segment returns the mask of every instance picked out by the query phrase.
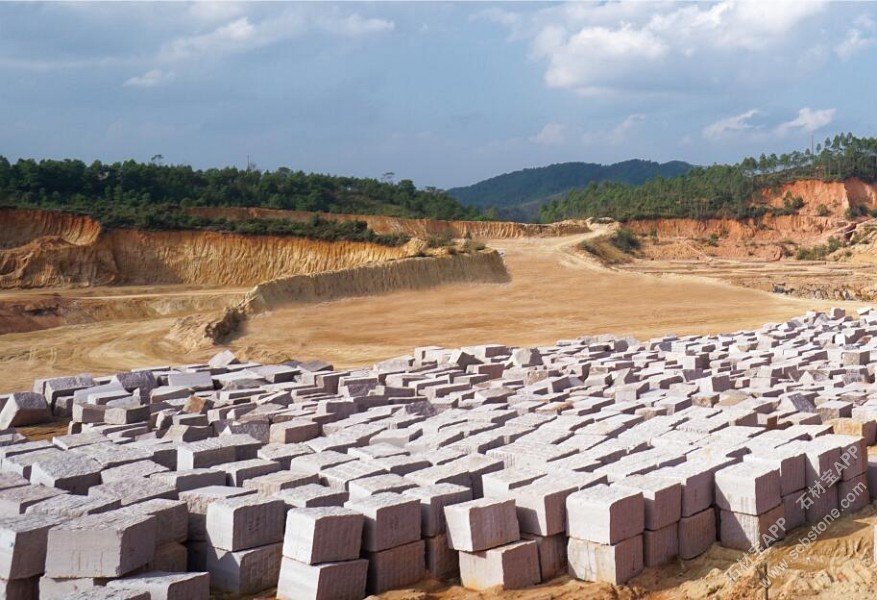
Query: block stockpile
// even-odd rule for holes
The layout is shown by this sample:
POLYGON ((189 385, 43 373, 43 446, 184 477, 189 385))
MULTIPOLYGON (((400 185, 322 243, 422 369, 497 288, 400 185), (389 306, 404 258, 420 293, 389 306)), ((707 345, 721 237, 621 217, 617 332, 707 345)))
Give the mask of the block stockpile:
POLYGON ((699 556, 715 542, 744 551, 763 549, 793 530, 870 504, 868 448, 877 436, 877 398, 871 352, 877 353, 877 314, 866 309, 851 317, 836 309, 749 331, 713 336, 669 336, 644 343, 607 336, 583 337, 539 349, 489 345, 452 350, 429 346, 365 369, 339 371, 320 361, 271 365, 239 362, 229 351, 218 354, 208 364, 150 368, 103 377, 85 375, 37 380, 33 391, 0 397, 0 476, 0 595, 11 598, 207 599, 209 589, 243 596, 276 587, 279 599, 353 600, 434 577, 475 589, 528 587, 565 573, 586 581, 626 582, 646 568, 699 556), (72 417, 68 434, 43 441, 26 441, 13 427, 44 421, 51 412, 72 417))

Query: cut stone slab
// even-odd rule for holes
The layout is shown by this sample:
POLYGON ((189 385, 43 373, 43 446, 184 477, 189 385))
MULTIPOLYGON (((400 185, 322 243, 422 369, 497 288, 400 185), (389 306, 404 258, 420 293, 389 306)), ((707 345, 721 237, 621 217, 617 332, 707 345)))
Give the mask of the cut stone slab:
POLYGON ((62 523, 49 531, 46 561, 46 573, 49 577, 62 578, 97 577, 120 577, 148 563, 154 555, 156 535, 156 517, 117 512, 110 512, 102 514, 86 516, 62 523))
POLYGON ((60 522, 59 518, 41 515, 30 515, 26 516, 4 517, 0 518, 0 578, 8 580, 29 578, 42 574, 45 568, 45 563, 48 534, 49 529, 60 522))
POLYGON ((446 532, 446 525, 444 507, 472 500, 472 492, 470 488, 452 484, 436 484, 431 486, 416 487, 402 491, 403 495, 418 499, 421 504, 421 534, 425 537, 432 537, 446 532))
POLYGON ((752 515, 760 515, 767 512, 781 504, 780 472, 770 466, 754 462, 744 462, 719 470, 715 475, 716 506, 726 511, 752 515))
POLYGON ((329 506, 343 506, 349 498, 348 492, 330 488, 317 484, 307 484, 303 486, 282 490, 273 494, 273 496, 284 501, 288 508, 303 508, 329 506))
POLYGON ((142 575, 114 580, 107 582, 107 588, 143 592, 147 592, 152 600, 209 600, 209 573, 180 573, 152 572, 142 575))
POLYGON ((0 429, 7 429, 11 427, 19 427, 47 422, 51 420, 51 414, 48 403, 42 394, 31 392, 13 393, 7 400, 0 413, 0 429))
POLYGON ((265 475, 249 478, 243 481, 242 487, 245 489, 251 489, 260 494, 267 495, 273 495, 283 490, 299 487, 310 484, 317 484, 320 478, 315 474, 307 474, 288 471, 277 471, 265 475))
POLYGON ((461 584, 468 589, 479 590, 500 586, 504 589, 519 589, 539 584, 541 580, 537 543, 531 540, 514 542, 479 552, 459 552, 461 584))
POLYGON ((679 522, 679 557, 684 560, 690 560, 707 551, 716 540, 717 529, 715 511, 711 507, 692 516, 681 518, 679 522))
POLYGON ((363 515, 353 510, 340 507, 320 507, 295 509, 289 510, 286 517, 286 527, 283 542, 283 556, 311 565, 319 563, 353 560, 359 558, 364 522, 363 515))
POLYGON ((340 562, 335 562, 311 565, 284 557, 281 564, 279 579, 277 583, 277 599, 282 600, 362 600, 366 594, 368 561, 362 559, 340 562))
POLYGON ((563 534, 549 536, 545 536, 523 533, 522 539, 527 540, 531 540, 535 542, 538 550, 541 580, 544 582, 567 572, 567 537, 563 534))
POLYGON ((244 496, 242 497, 217 500, 208 505, 206 520, 207 539, 214 547, 232 552, 275 543, 282 542, 285 523, 286 506, 281 500, 254 496, 244 496))
POLYGON ((59 453, 58 455, 50 456, 40 460, 32 465, 30 478, 32 484, 41 484, 81 495, 87 494, 90 487, 101 483, 101 465, 93 459, 71 453, 59 453))
POLYGON ((598 485, 568 495, 566 502, 568 523, 567 530, 568 536, 603 544, 614 544, 641 534, 644 529, 644 518, 645 510, 642 492, 614 486, 598 485))
POLYGON ((682 505, 682 487, 680 483, 672 480, 651 475, 634 475, 626 478, 616 484, 620 488, 628 488, 642 492, 644 501, 645 513, 644 525, 646 530, 658 531, 678 522, 681 517, 682 505))
POLYGON ((45 515, 68 518, 74 518, 92 514, 98 514, 115 510, 121 507, 121 501, 117 498, 82 496, 70 494, 62 494, 37 503, 30 506, 26 509, 25 514, 45 515))
POLYGON ((12 488, 0 491, 0 516, 12 516, 24 514, 28 508, 40 502, 59 495, 66 494, 67 492, 42 485, 30 485, 22 487, 12 488))
POLYGON ((278 583, 282 553, 282 543, 278 543, 235 552, 223 550, 206 545, 206 568, 210 575, 210 588, 239 595, 254 594, 275 587, 278 583))
POLYGON ((459 553, 449 547, 448 542, 447 535, 443 533, 438 535, 424 538, 425 550, 426 569, 432 578, 443 581, 459 577, 459 553))
POLYGON ((521 537, 514 499, 506 499, 482 498, 457 504, 445 506, 444 510, 450 546, 457 551, 477 552, 518 541, 521 537))
POLYGON ((652 530, 646 529, 643 534, 644 560, 644 566, 648 568, 660 566, 672 562, 679 554, 679 524, 675 522, 657 530, 652 530))
POLYGON ((368 559, 367 593, 376 594, 393 589, 407 587, 423 579, 426 573, 425 560, 425 549, 423 540, 419 540, 377 552, 365 552, 364 556, 368 559))
POLYGON ((780 504, 767 512, 756 516, 747 514, 737 513, 721 510, 720 515, 720 542, 722 546, 747 552, 751 549, 763 550, 785 537, 785 528, 784 505, 780 504))
POLYGON ((387 493, 364 498, 348 500, 344 506, 363 514, 365 518, 364 523, 362 549, 373 552, 387 549, 419 540, 421 535, 421 513, 420 502, 416 499, 398 494, 387 493))
POLYGON ((644 567, 643 558, 643 535, 637 535, 617 543, 610 545, 570 537, 568 545, 568 559, 570 574, 577 579, 598 582, 606 582, 618 585, 625 583, 642 572, 644 567))

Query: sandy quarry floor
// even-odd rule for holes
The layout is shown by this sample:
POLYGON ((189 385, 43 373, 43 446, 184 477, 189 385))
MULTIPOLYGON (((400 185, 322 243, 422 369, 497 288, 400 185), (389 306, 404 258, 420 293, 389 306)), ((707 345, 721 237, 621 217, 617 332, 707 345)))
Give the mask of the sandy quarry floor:
POLYGON ((719 281, 674 275, 662 277, 607 270, 569 251, 576 238, 493 240, 487 244, 504 252, 504 259, 512 279, 509 284, 451 285, 428 291, 398 293, 386 296, 348 299, 330 303, 289 307, 252 319, 232 347, 256 358, 275 359, 284 356, 327 359, 341 366, 355 366, 410 352, 413 347, 432 344, 451 347, 492 342, 519 345, 536 345, 585 334, 611 333, 646 338, 672 332, 679 334, 729 331, 760 326, 766 322, 781 320, 830 303, 791 298, 733 286, 719 281))
MULTIPOLYGON (((408 352, 421 345, 455 346, 494 342, 519 345, 536 345, 585 334, 611 333, 645 338, 671 332, 680 334, 731 331, 784 319, 833 302, 797 299, 743 288, 706 278, 669 275, 662 277, 603 269, 569 250, 583 236, 489 241, 490 246, 501 249, 512 279, 508 284, 453 285, 429 290, 290 307, 253 318, 230 348, 252 359, 271 360, 323 358, 343 367, 361 365, 408 352)), ((33 378, 87 371, 98 374, 141 366, 195 362, 208 358, 215 350, 184 352, 163 340, 178 316, 162 317, 154 314, 129 317, 123 312, 110 320, 33 332, 0 335, 0 392, 30 387, 33 378)), ((59 292, 74 301, 91 302, 104 297, 109 301, 156 296, 156 290, 122 288, 110 290, 71 290, 59 292)), ((241 294, 241 289, 192 291, 192 295, 232 300, 241 294)), ((186 293, 177 286, 167 290, 168 296, 186 293)), ((55 292, 21 292, 29 298, 55 292)), ((3 292, 2 300, 16 299, 16 292, 3 292)))

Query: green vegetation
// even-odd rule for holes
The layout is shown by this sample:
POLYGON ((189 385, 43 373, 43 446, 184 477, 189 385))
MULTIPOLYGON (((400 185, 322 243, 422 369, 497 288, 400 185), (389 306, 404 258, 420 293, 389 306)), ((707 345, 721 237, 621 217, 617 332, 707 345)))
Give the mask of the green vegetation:
MULTIPOLYGON (((186 165, 167 165, 129 161, 106 164, 96 161, 88 165, 78 160, 19 160, 13 164, 0 155, 0 205, 62 210, 93 216, 108 227, 184 228, 197 221, 188 221, 184 209, 190 207, 250 207, 452 220, 484 218, 476 209, 463 206, 445 192, 431 187, 419 191, 409 179, 391 183, 388 176, 383 180, 312 174, 281 168, 275 171, 243 170, 232 168, 198 170, 186 165)), ((229 228, 241 227, 212 222, 202 226, 229 228)), ((263 226, 278 229, 277 224, 263 226)))
POLYGON ((784 154, 747 158, 737 165, 718 165, 694 168, 686 173, 672 178, 657 177, 637 187, 612 182, 592 183, 582 189, 574 190, 542 207, 540 214, 542 221, 549 222, 567 218, 610 217, 620 221, 659 218, 732 218, 736 219, 759 218, 766 214, 793 214, 804 204, 800 198, 786 197, 782 207, 769 207, 758 201, 757 192, 765 188, 777 188, 783 184, 806 178, 834 181, 855 177, 871 182, 877 180, 877 138, 858 138, 850 134, 842 134, 817 145, 812 153, 810 149, 784 154))
POLYGON ((693 165, 678 161, 663 163, 641 160, 630 160, 610 165, 602 165, 593 163, 575 162, 556 164, 544 167, 526 169, 497 176, 469 186, 449 189, 447 193, 461 202, 486 211, 490 214, 509 220, 532 221, 538 217, 540 206, 554 198, 573 189, 584 187, 591 182, 611 181, 633 185, 639 185, 657 176, 672 177, 689 171, 693 165))
POLYGON ((621 251, 629 254, 637 250, 641 247, 641 243, 634 231, 625 227, 621 227, 608 238, 610 243, 621 251))
POLYGON ((427 235, 426 240, 426 244, 428 248, 432 248, 451 247, 455 244, 452 230, 445 230, 439 233, 427 235))
POLYGON ((799 248, 796 254, 797 260, 823 260, 828 256, 844 246, 844 242, 835 237, 830 237, 826 244, 809 248, 799 248))

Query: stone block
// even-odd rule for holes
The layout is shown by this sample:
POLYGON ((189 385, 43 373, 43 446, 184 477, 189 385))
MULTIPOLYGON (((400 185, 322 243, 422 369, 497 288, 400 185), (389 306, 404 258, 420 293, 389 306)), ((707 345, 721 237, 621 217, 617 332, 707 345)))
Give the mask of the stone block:
POLYGON ((181 500, 153 499, 126 507, 121 510, 134 514, 152 516, 156 518, 156 547, 173 542, 181 543, 188 539, 188 508, 186 502, 181 500))
POLYGON ((707 551, 716 540, 717 536, 716 519, 715 512, 711 507, 692 516, 683 516, 679 522, 679 557, 684 560, 690 560, 707 551))
POLYGON ((360 479, 385 474, 385 470, 373 463, 357 460, 320 470, 320 477, 321 483, 329 487, 340 489, 348 489, 350 482, 360 479))
POLYGON ((150 479, 160 482, 169 484, 179 493, 196 489, 217 486, 225 486, 226 474, 221 471, 213 469, 200 468, 198 469, 193 469, 165 472, 153 474, 150 479))
POLYGON ((309 564, 353 560, 359 557, 364 523, 363 515, 353 510, 340 507, 293 508, 287 512, 285 535, 283 541, 283 556, 309 564))
POLYGON ((184 443, 177 447, 177 469, 182 470, 211 467, 236 460, 236 451, 234 446, 223 444, 217 437, 204 440, 184 443))
POLYGON ((806 517, 808 523, 815 524, 823 519, 838 507, 838 485, 827 487, 817 493, 808 493, 808 497, 813 501, 805 504, 806 517))
POLYGON ((0 518, 0 579, 22 579, 36 576, 42 574, 45 568, 45 562, 49 529, 60 522, 59 518, 41 515, 30 515, 0 518))
POLYGON ((781 504, 780 472, 770 466, 754 462, 744 462, 719 470, 715 475, 715 483, 716 505, 726 511, 751 515, 761 515, 781 504))
POLYGON ((251 489, 260 494, 267 495, 273 495, 283 490, 304 486, 310 484, 317 484, 320 478, 315 474, 305 474, 289 471, 278 471, 268 474, 249 478, 243 481, 242 487, 245 489, 251 489))
POLYGON ((70 494, 61 494, 29 506, 24 514, 46 515, 67 518, 73 518, 93 514, 98 514, 115 510, 121 507, 121 501, 117 498, 82 496, 70 494))
POLYGON ((381 493, 400 493, 412 488, 416 488, 417 484, 408 479, 398 475, 390 473, 372 476, 354 480, 349 482, 347 487, 351 498, 358 498, 370 496, 381 493))
POLYGON ((12 516, 24 514, 28 508, 40 502, 68 492, 41 485, 30 485, 22 487, 12 488, 0 491, 0 516, 12 516))
POLYGON ((147 592, 151 600, 209 600, 209 575, 205 573, 182 573, 153 572, 142 575, 108 581, 107 589, 147 592))
POLYGON ((786 531, 788 532, 806 524, 806 511, 803 505, 799 500, 800 496, 804 493, 804 490, 799 490, 782 497, 784 515, 786 522, 786 531))
POLYGON ((314 565, 307 564, 284 557, 282 560, 277 588, 277 599, 282 600, 362 600, 366 594, 368 561, 363 559, 314 565))
POLYGON ((362 550, 374 552, 409 543, 420 539, 421 533, 420 525, 421 521, 420 504, 418 500, 397 494, 379 494, 374 496, 346 501, 345 507, 362 513, 365 517, 364 522, 362 550))
POLYGON ((43 600, 67 600, 71 597, 82 592, 87 592, 104 585, 107 580, 98 578, 53 578, 44 576, 39 579, 38 599, 43 600))
POLYGON ((870 503, 870 495, 867 478, 867 474, 862 474, 850 480, 842 480, 838 482, 838 506, 843 514, 858 512, 870 503))
POLYGON ((573 493, 567 497, 567 532, 569 536, 602 544, 613 544, 641 534, 644 528, 644 518, 645 510, 642 492, 614 486, 598 485, 573 493))
POLYGON ((107 498, 120 498, 123 507, 157 498, 174 499, 178 498, 178 493, 171 484, 152 479, 135 478, 131 479, 119 480, 94 486, 88 489, 88 495, 107 498))
POLYGON ((82 495, 87 494, 90 487, 101 484, 101 465, 96 461, 90 458, 69 453, 59 453, 59 455, 49 456, 33 464, 31 470, 31 483, 44 485, 82 495))
POLYGON ((560 534, 548 536, 543 536, 532 534, 522 533, 522 539, 536 542, 538 552, 540 569, 541 581, 545 582, 555 577, 566 573, 567 569, 567 538, 564 534, 560 534))
POLYGON ((790 450, 785 450, 781 447, 773 450, 766 457, 761 453, 747 455, 743 457, 743 461, 761 464, 778 471, 780 476, 780 485, 781 495, 787 495, 797 490, 804 488, 806 484, 805 467, 805 456, 803 452, 790 450))
POLYGON ((701 466, 691 463, 684 463, 681 465, 660 470, 650 473, 657 476, 667 477, 680 483, 682 487, 682 516, 693 516, 710 507, 714 501, 714 472, 709 466, 701 466))
POLYGON ((277 543, 234 552, 216 548, 207 544, 206 549, 206 569, 210 575, 210 585, 213 589, 238 595, 254 594, 277 586, 280 571, 282 543, 277 543))
POLYGON ((721 510, 719 519, 720 523, 719 537, 721 545, 730 548, 745 551, 752 549, 763 550, 785 537, 786 525, 783 504, 779 505, 760 515, 752 515, 721 510))
POLYGON ((388 590, 410 586, 424 578, 426 573, 425 560, 425 549, 423 540, 418 540, 413 542, 376 552, 364 552, 363 556, 368 559, 367 593, 378 594, 388 590))
POLYGON ((303 419, 294 419, 292 420, 274 424, 270 426, 269 442, 286 444, 304 442, 320 436, 321 430, 321 426, 315 422, 303 419))
POLYGON ((464 587, 475 590, 483 590, 497 586, 507 590, 523 588, 539 584, 541 577, 538 552, 536 542, 531 540, 514 542, 478 552, 469 552, 463 551, 459 553, 461 582, 464 587))
POLYGON ((669 563, 677 557, 679 553, 679 527, 678 522, 675 522, 657 530, 652 530, 646 529, 643 534, 644 562, 644 566, 648 568, 660 566, 669 563))
POLYGON ((188 552, 186 546, 180 543, 174 542, 170 542, 156 547, 155 555, 144 568, 145 571, 184 572, 188 572, 188 552))
POLYGON ((207 511, 210 504, 217 501, 245 496, 254 495, 255 491, 218 485, 194 489, 179 493, 179 500, 186 502, 188 510, 188 529, 187 536, 189 541, 202 541, 207 539, 206 520, 207 511))
POLYGON ((643 494, 644 508, 644 525, 647 530, 657 531, 665 528, 677 522, 681 518, 682 504, 682 485, 678 481, 651 475, 634 475, 624 479, 616 485, 622 488, 627 488, 639 491, 643 494))
POLYGON ((284 489, 273 494, 273 497, 281 499, 286 504, 288 508, 302 508, 332 506, 343 506, 349 498, 348 492, 327 487, 317 484, 307 484, 299 487, 284 489))
POLYGON ((273 461, 258 458, 247 460, 224 463, 214 466, 215 469, 226 473, 226 485, 240 487, 249 479, 277 472, 281 469, 279 464, 273 461))
POLYGON ((156 517, 117 512, 110 512, 96 515, 89 515, 65 522, 51 529, 48 534, 46 562, 46 575, 56 578, 104 577, 121 577, 148 563, 154 557, 156 534, 156 517))
POLYGON ((606 544, 570 537, 568 545, 568 561, 570 574, 577 579, 586 581, 605 582, 617 585, 625 583, 642 572, 644 567, 643 558, 643 535, 636 535, 615 544, 606 544))
POLYGON ((425 537, 438 536, 446 531, 446 525, 444 507, 472 500, 472 492, 470 488, 452 484, 436 484, 431 486, 417 487, 403 491, 403 495, 418 499, 421 507, 421 534, 425 537))
POLYGON ((135 477, 148 478, 157 473, 164 473, 169 471, 168 467, 148 459, 129 463, 101 471, 101 481, 105 483, 135 477))
POLYGON ((578 489, 575 485, 552 478, 543 480, 538 480, 528 485, 517 488, 513 493, 521 533, 536 534, 542 536, 551 536, 565 532, 567 516, 566 511, 566 498, 578 489))
POLYGON ((31 392, 21 392, 12 394, 5 403, 0 413, 0 429, 7 429, 11 427, 19 427, 47 422, 51 420, 51 415, 48 403, 42 394, 31 392))
POLYGON ((444 510, 450 546, 457 551, 478 552, 517 541, 521 538, 514 499, 499 499, 483 498, 457 504, 445 506, 444 510))
POLYGON ((206 519, 207 539, 214 547, 234 552, 241 550, 282 542, 285 523, 286 506, 281 500, 254 496, 237 497, 213 501, 207 508, 206 519))
POLYGON ((438 580, 443 581, 459 577, 459 559, 458 552, 450 547, 448 541, 447 534, 443 533, 435 536, 424 538, 425 550, 426 569, 431 577, 438 580))

